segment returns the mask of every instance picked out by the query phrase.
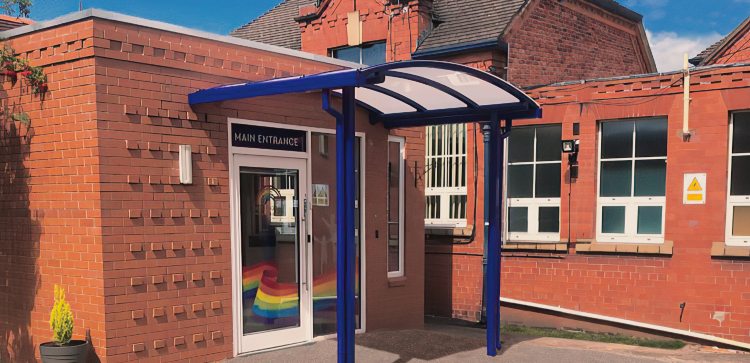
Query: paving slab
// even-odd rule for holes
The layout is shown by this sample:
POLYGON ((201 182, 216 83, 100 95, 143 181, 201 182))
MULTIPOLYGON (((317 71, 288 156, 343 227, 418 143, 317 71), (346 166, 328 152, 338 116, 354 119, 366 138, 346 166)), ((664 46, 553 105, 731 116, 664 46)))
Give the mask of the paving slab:
MULTIPOLYGON (((511 334, 503 334, 503 348, 497 357, 487 357, 484 338, 484 330, 475 328, 447 325, 429 324, 423 329, 370 332, 356 336, 356 361, 368 363, 443 362, 522 362, 586 363, 593 362, 619 363, 642 362, 750 362, 750 353, 692 345, 676 350, 649 348, 624 345, 554 338, 529 337, 511 334)), ((327 339, 321 341, 267 352, 234 358, 230 363, 271 362, 336 362, 336 339, 327 339)))

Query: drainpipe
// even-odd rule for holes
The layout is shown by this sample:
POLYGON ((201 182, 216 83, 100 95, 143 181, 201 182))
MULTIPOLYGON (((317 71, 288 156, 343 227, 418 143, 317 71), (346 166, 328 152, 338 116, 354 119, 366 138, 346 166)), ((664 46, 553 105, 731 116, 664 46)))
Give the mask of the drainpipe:
MULTIPOLYGON (((487 264, 487 242, 489 231, 489 226, 488 222, 489 214, 489 208, 490 204, 488 200, 489 194, 489 184, 487 183, 489 170, 485 162, 484 169, 484 181, 483 185, 484 189, 484 195, 483 199, 484 203, 483 234, 483 256, 482 260, 483 268, 482 303, 481 301, 480 322, 482 323, 486 323, 486 303, 485 298, 486 280, 487 276, 486 272, 487 264)), ((486 123, 482 123, 482 130, 484 150, 484 161, 489 160, 489 135, 490 125, 486 123)))

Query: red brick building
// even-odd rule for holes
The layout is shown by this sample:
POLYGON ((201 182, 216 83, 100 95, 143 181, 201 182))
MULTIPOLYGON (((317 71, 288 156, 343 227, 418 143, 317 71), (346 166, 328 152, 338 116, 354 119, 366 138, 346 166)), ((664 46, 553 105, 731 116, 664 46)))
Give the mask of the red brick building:
MULTIPOLYGON (((335 332, 335 182, 335 120, 321 109, 320 95, 306 94, 189 107, 188 94, 217 85, 315 73, 357 65, 339 60, 99 10, 89 10, 0 33, 19 55, 47 73, 49 90, 43 97, 33 94, 23 79, 3 78, 0 100, 14 113, 3 115, 0 139, 0 256, 0 361, 35 361, 40 343, 50 340, 49 317, 55 284, 63 285, 75 317, 74 339, 82 339, 89 330, 95 352, 101 362, 146 361, 217 361, 259 348, 260 339, 247 341, 242 334, 299 324, 294 337, 306 342, 335 332), (228 142, 230 133, 287 133, 307 148, 271 152, 228 142), (183 181, 180 154, 191 158, 192 181, 183 181), (296 239, 295 227, 310 234, 310 248, 296 239), (274 309, 269 301, 283 301, 287 310, 274 309), (28 115, 29 125, 14 120, 16 114, 28 115), (303 206, 311 221, 297 222, 303 206), (299 198, 310 193, 309 204, 299 198)), ((392 270, 383 240, 392 222, 385 206, 423 205, 423 192, 412 183, 413 173, 404 167, 397 176, 387 164, 406 166, 425 157, 412 151, 404 161, 403 139, 367 121, 368 114, 358 109, 358 229, 359 233, 358 329, 417 328, 424 324, 423 275, 400 275, 398 262, 392 270), (386 200, 385 195, 403 196, 386 200)), ((421 213, 400 214, 401 237, 410 241, 403 251, 403 264, 417 271, 424 270, 424 224, 421 213)), ((276 337, 265 348, 288 343, 276 337)))
MULTIPOLYGON (((645 35, 640 15, 612 1, 552 1, 548 0, 484 1, 325 1, 286 0, 260 17, 231 33, 235 36, 362 63, 374 63, 412 59, 435 59, 462 63, 496 74, 521 87, 569 80, 653 72, 656 68, 645 35)), ((426 152, 427 159, 416 166, 425 181, 427 234, 429 238, 426 259, 426 313, 479 321, 482 304, 483 200, 483 147, 479 128, 470 125, 433 127, 420 132, 407 132, 407 151, 426 152), (457 281, 458 272, 469 275, 458 284, 446 284, 445 281, 457 281)), ((559 231, 552 239, 562 241, 559 231)))

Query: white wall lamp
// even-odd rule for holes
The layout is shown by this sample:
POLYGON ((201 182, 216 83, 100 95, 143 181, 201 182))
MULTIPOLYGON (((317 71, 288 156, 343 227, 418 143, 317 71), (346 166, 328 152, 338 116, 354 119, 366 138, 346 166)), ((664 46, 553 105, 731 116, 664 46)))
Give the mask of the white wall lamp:
POLYGON ((193 184, 192 169, 192 152, 191 145, 179 145, 179 162, 180 184, 193 184))

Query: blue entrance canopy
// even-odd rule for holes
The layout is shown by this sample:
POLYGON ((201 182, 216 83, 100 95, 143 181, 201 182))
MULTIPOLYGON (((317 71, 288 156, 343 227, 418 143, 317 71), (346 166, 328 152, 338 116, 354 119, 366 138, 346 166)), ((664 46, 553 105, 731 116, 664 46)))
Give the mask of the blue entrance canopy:
POLYGON ((389 129, 454 123, 483 122, 485 131, 489 138, 486 181, 489 234, 487 240, 487 287, 484 294, 487 304, 487 354, 494 357, 500 345, 499 336, 499 324, 501 217, 503 141, 509 134, 513 119, 541 118, 541 109, 537 103, 514 86, 494 75, 464 65, 434 61, 404 61, 362 68, 339 70, 317 74, 227 85, 198 91, 189 95, 190 105, 283 94, 321 91, 323 109, 336 118, 337 212, 337 330, 339 362, 354 362, 355 303, 355 266, 354 209, 355 197, 354 170, 355 110, 357 105, 370 111, 370 123, 378 123, 389 129), (342 111, 337 111, 330 104, 330 94, 338 94, 342 99, 342 111), (500 120, 505 120, 504 129, 500 128, 500 120))

